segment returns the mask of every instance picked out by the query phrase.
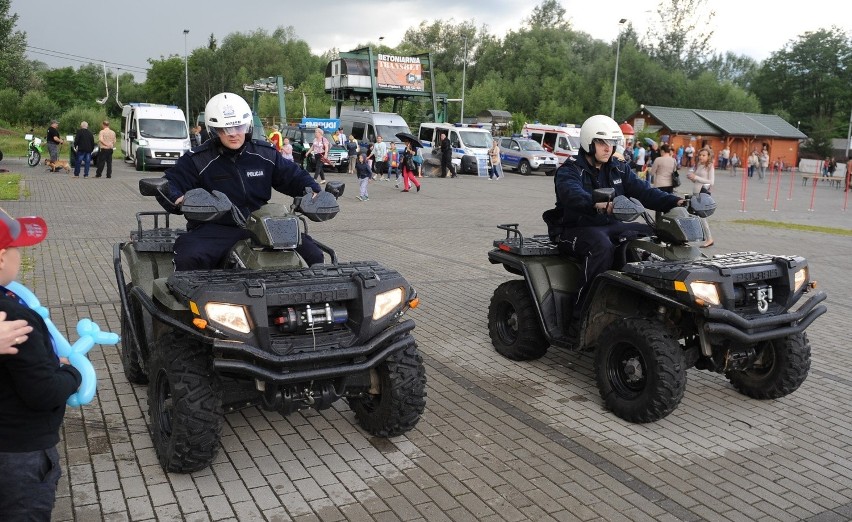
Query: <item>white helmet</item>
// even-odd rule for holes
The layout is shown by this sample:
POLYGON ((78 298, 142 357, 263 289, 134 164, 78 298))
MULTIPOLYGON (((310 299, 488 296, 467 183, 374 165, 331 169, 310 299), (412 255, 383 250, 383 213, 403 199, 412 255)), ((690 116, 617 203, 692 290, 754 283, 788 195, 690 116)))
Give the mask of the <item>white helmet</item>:
POLYGON ((216 95, 209 100, 205 108, 205 123, 212 136, 216 134, 215 129, 223 128, 227 134, 251 134, 253 119, 250 107, 242 97, 233 93, 224 92, 216 95))
POLYGON ((610 117, 603 115, 596 115, 589 118, 582 124, 580 134, 580 147, 587 153, 593 155, 595 153, 592 142, 595 139, 609 140, 613 149, 624 140, 623 133, 617 123, 610 117))

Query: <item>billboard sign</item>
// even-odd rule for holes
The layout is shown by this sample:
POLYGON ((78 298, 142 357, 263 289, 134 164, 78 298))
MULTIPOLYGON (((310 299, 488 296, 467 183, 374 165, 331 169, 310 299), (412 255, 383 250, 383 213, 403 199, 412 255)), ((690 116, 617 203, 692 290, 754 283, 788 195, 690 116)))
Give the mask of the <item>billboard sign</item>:
POLYGON ((332 132, 338 129, 340 125, 340 119, 307 118, 302 118, 301 123, 302 126, 308 128, 314 128, 319 127, 325 131, 332 132))
POLYGON ((414 91, 424 91, 421 60, 417 57, 410 57, 382 54, 377 54, 377 84, 379 88, 386 89, 414 91))

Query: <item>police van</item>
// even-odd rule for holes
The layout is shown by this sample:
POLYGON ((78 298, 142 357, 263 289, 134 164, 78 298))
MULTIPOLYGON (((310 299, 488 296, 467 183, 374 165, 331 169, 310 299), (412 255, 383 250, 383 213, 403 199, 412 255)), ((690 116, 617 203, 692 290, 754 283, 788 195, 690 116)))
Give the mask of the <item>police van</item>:
POLYGON ((468 125, 426 122, 421 124, 418 134, 418 138, 424 146, 422 154, 426 162, 435 165, 440 165, 441 159, 441 153, 440 146, 441 134, 445 134, 449 140, 452 148, 452 161, 458 173, 476 174, 482 176, 487 176, 488 154, 493 139, 490 131, 481 127, 468 125))
POLYGON ((174 165, 179 157, 191 147, 188 127, 183 111, 176 106, 133 102, 124 105, 122 111, 123 122, 121 136, 121 147, 126 161, 132 162, 138 171, 153 167, 168 167, 174 165))
POLYGON ((562 164, 569 157, 577 156, 580 146, 580 125, 570 125, 566 124, 554 125, 550 125, 535 123, 530 124, 528 123, 523 126, 522 132, 523 136, 531 139, 537 142, 547 151, 552 153, 557 156, 562 164))

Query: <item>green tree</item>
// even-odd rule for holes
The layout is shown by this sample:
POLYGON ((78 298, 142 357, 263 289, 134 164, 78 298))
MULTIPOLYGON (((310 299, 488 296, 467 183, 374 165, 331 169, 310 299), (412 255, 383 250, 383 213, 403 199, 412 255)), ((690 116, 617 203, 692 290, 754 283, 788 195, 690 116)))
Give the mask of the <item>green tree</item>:
MULTIPOLYGON (((271 34, 262 29, 247 33, 232 33, 226 36, 219 46, 212 33, 207 47, 193 50, 188 60, 191 112, 196 113, 202 110, 208 99, 220 92, 243 92, 243 86, 261 78, 282 76, 286 85, 297 86, 319 70, 324 74, 325 62, 321 57, 312 55, 306 42, 298 38, 292 27, 278 27, 271 34)), ((278 116, 277 101, 272 105, 262 104, 258 113, 263 117, 278 116)), ((251 104, 252 98, 250 94, 245 96, 251 104)))
POLYGON ((80 103, 95 104, 95 100, 103 98, 105 94, 102 67, 92 64, 80 66, 76 71, 70 67, 60 68, 49 70, 41 74, 43 86, 42 90, 51 93, 52 98, 63 110, 80 103))
POLYGON ((709 44, 713 34, 711 22, 715 15, 714 11, 707 9, 705 0, 661 0, 657 10, 658 23, 651 26, 645 42, 652 58, 661 62, 665 69, 681 71, 694 77, 705 69, 705 58, 712 54, 709 44))
POLYGON ((783 110, 788 111, 792 119, 802 121, 802 130, 808 134, 840 131, 852 105, 852 94, 849 89, 852 79, 852 42, 838 27, 811 32, 807 32, 785 45, 783 49, 774 53, 761 66, 751 87, 765 110, 772 112, 783 110))
POLYGON ((759 65, 757 61, 745 55, 737 55, 729 51, 724 54, 715 54, 707 61, 706 66, 708 71, 712 72, 719 81, 729 81, 743 88, 747 88, 751 85, 758 70, 759 65))
POLYGON ((33 127, 39 127, 46 126, 51 119, 58 118, 60 111, 60 107, 46 94, 40 91, 30 91, 23 95, 21 102, 19 121, 33 127))
POLYGON ((565 20, 566 9, 556 0, 545 0, 534 8, 532 13, 529 18, 523 21, 531 28, 540 28, 565 30, 570 28, 570 23, 565 20))
MULTIPOLYGON (((478 49, 486 29, 477 30, 472 20, 456 24, 451 20, 422 21, 419 26, 408 29, 396 51, 402 54, 418 54, 427 52, 431 54, 432 64, 436 78, 436 91, 448 94, 448 98, 461 98, 463 70, 466 77, 466 89, 475 83, 477 78, 476 67, 476 60, 479 53, 478 49)), ((455 105, 450 108, 450 120, 458 120, 460 106, 455 105)))
POLYGON ((31 87, 31 80, 32 70, 24 55, 27 41, 25 32, 15 30, 18 14, 9 14, 10 6, 10 0, 0 0, 0 85, 12 88, 21 93, 31 87))
POLYGON ((6 123, 18 123, 18 114, 21 101, 21 96, 15 89, 7 87, 7 88, 0 89, 0 119, 6 123))
POLYGON ((147 96, 145 93, 145 85, 136 82, 132 73, 119 73, 118 86, 117 91, 113 93, 114 98, 119 102, 114 104, 110 102, 107 103, 108 113, 113 116, 118 116, 121 112, 118 103, 124 104, 131 102, 143 102, 147 101, 147 96))
POLYGON ((501 93, 501 82, 498 76, 492 74, 492 76, 480 82, 473 86, 467 91, 465 99, 465 113, 472 116, 476 115, 485 110, 494 109, 505 110, 507 105, 505 97, 501 93))
POLYGON ((184 62, 183 57, 173 55, 169 57, 157 60, 149 59, 150 66, 145 84, 146 102, 177 105, 181 106, 184 99, 184 62))

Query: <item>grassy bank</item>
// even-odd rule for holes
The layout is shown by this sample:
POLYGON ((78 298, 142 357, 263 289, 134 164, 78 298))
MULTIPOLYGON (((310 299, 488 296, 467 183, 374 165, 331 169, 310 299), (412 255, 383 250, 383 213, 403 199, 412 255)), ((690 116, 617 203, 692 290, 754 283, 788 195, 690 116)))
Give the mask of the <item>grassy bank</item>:
POLYGON ((801 231, 814 232, 843 236, 852 236, 852 230, 848 229, 809 225, 805 225, 765 220, 747 219, 733 220, 732 223, 761 226, 769 228, 793 230, 801 231))
POLYGON ((5 173, 0 175, 0 200, 6 201, 7 200, 18 200, 20 197, 20 184, 21 174, 13 174, 5 173))

